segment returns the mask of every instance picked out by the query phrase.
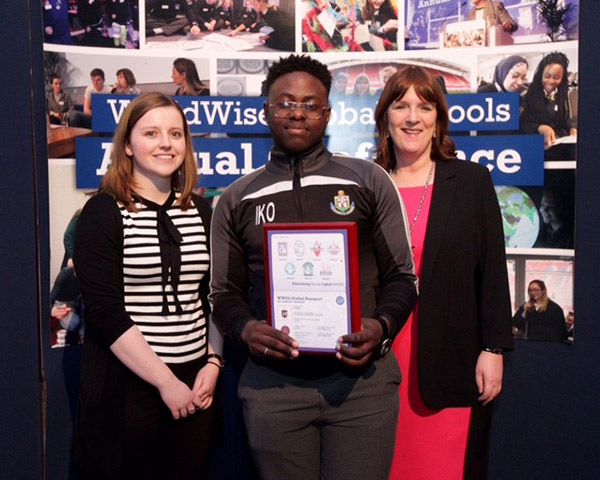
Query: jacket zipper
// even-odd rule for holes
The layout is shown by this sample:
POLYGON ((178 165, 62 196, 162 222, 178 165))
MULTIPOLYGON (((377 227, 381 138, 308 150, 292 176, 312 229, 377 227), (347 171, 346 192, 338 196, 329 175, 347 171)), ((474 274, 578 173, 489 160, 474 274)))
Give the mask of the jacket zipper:
POLYGON ((300 222, 304 221, 301 198, 300 167, 301 169, 300 160, 297 156, 292 156, 290 162, 290 166, 292 171, 293 181, 293 194, 294 202, 296 209, 300 222))

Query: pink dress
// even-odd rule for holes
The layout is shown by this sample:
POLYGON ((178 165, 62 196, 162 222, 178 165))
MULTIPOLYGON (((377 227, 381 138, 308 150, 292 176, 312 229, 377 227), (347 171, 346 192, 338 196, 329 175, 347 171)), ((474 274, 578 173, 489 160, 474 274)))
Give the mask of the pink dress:
MULTIPOLYGON (((463 478, 463 474, 471 408, 447 408, 440 410, 431 410, 423 403, 419 392, 417 374, 417 337, 418 305, 395 340, 392 348, 397 358, 403 377, 400 387, 400 408, 394 456, 389 480, 455 480, 463 478)), ((412 235, 413 252, 417 276, 420 277, 422 253, 434 185, 430 185, 428 192, 412 235)), ((424 186, 399 189, 407 212, 410 226, 420 202, 424 186)))

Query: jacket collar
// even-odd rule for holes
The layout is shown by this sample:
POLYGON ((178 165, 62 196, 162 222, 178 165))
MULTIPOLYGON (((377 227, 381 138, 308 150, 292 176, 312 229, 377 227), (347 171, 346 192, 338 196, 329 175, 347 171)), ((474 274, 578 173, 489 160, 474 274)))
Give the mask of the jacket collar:
MULTIPOLYGON (((437 161, 434 179, 435 188, 433 190, 430 211, 428 219, 427 232, 423 253, 420 285, 425 287, 431 283, 429 280, 433 272, 438 252, 444 238, 444 231, 448 221, 450 221, 450 212, 454 199, 456 188, 456 162, 461 160, 454 159, 447 162, 437 161)), ((427 293, 423 288, 420 293, 422 298, 427 293)))
POLYGON ((297 162, 303 173, 309 173, 317 170, 323 167, 330 159, 332 155, 325 147, 321 141, 314 147, 306 151, 299 154, 292 154, 275 146, 271 148, 269 161, 267 164, 267 169, 276 173, 291 173, 292 162, 297 162))

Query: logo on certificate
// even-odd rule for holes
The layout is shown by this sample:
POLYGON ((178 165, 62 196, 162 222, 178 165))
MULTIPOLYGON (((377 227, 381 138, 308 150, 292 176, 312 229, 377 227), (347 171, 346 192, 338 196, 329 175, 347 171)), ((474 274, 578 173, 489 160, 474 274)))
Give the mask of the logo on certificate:
POLYGON ((294 252, 297 257, 303 257, 305 252, 305 247, 303 242, 299 240, 295 242, 294 247, 294 252))
POLYGON ((290 275, 294 275, 296 271, 296 267, 293 263, 289 262, 285 265, 285 270, 286 274, 290 275))
POLYGON ((282 310, 281 311, 281 317, 283 318, 287 318, 288 316, 288 310, 284 309, 282 310))
POLYGON ((340 248, 339 245, 335 242, 334 242, 330 244, 327 249, 330 255, 334 256, 338 254, 340 252, 340 248))
POLYGON ((313 276, 314 265, 310 262, 305 262, 303 265, 303 270, 304 276, 313 276))
POLYGON ((336 303, 339 305, 343 305, 344 303, 344 297, 340 296, 337 296, 336 299, 336 303))
POLYGON ((322 250, 322 247, 320 243, 321 242, 315 241, 313 246, 311 249, 317 258, 320 254, 322 250))
POLYGON ((331 210, 335 213, 339 215, 348 215, 352 213, 355 209, 355 205, 353 201, 351 201, 349 195, 345 195, 344 190, 339 190, 337 196, 334 196, 334 201, 330 205, 331 210))
POLYGON ((278 242, 278 252, 279 256, 287 256, 288 252, 288 247, 287 242, 278 242))
POLYGON ((331 266, 329 263, 322 263, 321 266, 320 272, 319 272, 321 276, 328 277, 332 276, 333 274, 331 266))

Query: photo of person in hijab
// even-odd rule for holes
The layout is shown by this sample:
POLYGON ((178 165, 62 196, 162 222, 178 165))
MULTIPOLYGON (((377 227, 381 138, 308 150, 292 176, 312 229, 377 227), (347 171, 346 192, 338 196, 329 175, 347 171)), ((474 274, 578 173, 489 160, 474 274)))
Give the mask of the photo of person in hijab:
POLYGON ((517 55, 513 55, 503 59, 496 65, 492 82, 480 85, 477 90, 478 93, 491 93, 500 92, 519 93, 523 91, 526 85, 528 70, 528 63, 525 58, 517 55))

